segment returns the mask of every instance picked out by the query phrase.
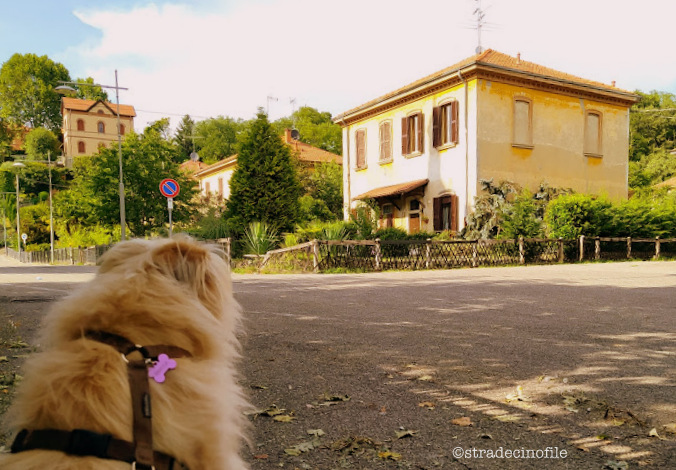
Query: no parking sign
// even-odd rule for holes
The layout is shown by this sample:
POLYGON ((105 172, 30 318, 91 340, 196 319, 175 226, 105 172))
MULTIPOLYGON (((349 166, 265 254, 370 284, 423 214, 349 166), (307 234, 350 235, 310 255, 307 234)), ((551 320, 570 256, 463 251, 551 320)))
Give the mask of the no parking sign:
POLYGON ((167 198, 169 219, 169 236, 172 236, 173 229, 172 216, 173 202, 173 198, 177 196, 180 192, 180 188, 179 184, 175 180, 170 178, 167 178, 162 180, 159 186, 160 192, 167 198))

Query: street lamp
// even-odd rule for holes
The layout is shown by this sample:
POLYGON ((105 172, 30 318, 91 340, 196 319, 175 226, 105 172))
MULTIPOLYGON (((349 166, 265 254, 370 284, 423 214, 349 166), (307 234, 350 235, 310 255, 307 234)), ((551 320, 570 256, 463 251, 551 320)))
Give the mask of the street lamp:
MULTIPOLYGON (((54 234, 53 211, 52 188, 52 168, 51 153, 49 150, 47 153, 47 161, 37 160, 33 160, 33 162, 40 163, 47 163, 49 172, 49 199, 50 221, 50 263, 54 265, 54 234)), ((59 166, 58 162, 56 166, 59 166)))
POLYGON ((117 70, 115 70, 115 86, 97 84, 93 84, 78 82, 72 82, 60 81, 63 85, 58 86, 53 89, 59 93, 64 94, 77 91, 68 85, 98 87, 111 89, 115 89, 117 110, 117 126, 118 146, 119 168, 119 188, 120 208, 121 240, 124 241, 126 237, 125 195, 123 179, 123 168, 121 142, 120 115, 119 94, 119 90, 128 90, 128 88, 118 87, 118 79, 117 70))
POLYGON ((19 173, 20 169, 25 167, 24 163, 17 161, 15 161, 12 166, 17 169, 16 174, 16 205, 17 215, 16 219, 17 223, 17 230, 16 228, 17 236, 17 250, 19 254, 19 260, 20 258, 21 247, 20 224, 20 205, 19 200, 20 196, 19 191, 19 173))

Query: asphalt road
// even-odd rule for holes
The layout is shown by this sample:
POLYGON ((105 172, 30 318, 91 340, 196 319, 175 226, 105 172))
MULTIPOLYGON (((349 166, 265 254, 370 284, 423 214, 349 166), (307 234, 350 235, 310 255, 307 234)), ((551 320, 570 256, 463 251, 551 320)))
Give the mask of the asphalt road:
MULTIPOLYGON (((506 469, 537 468, 676 468, 676 263, 672 262, 617 263, 346 275, 234 275, 235 295, 244 308, 248 333, 243 339, 242 379, 257 410, 283 410, 281 422, 263 413, 252 415, 252 446, 249 459, 254 469, 275 468, 417 468, 506 469)), ((92 268, 0 266, 0 306, 12 305, 13 316, 21 316, 21 305, 58 297, 92 275, 92 268)))

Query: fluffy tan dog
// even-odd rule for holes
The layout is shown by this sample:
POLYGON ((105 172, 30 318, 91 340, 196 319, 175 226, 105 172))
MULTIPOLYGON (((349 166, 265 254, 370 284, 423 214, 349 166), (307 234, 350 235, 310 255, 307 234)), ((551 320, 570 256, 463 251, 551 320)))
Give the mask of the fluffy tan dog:
MULTIPOLYGON (((56 305, 47 317, 41 339, 42 351, 32 356, 25 364, 25 376, 9 416, 14 430, 87 430, 130 442, 134 441, 134 422, 127 364, 116 349, 87 335, 90 330, 126 338, 139 346, 169 345, 186 351, 186 357, 176 357, 176 369, 167 371, 164 383, 149 382, 152 410, 152 446, 155 450, 170 455, 190 470, 238 470, 248 468, 239 455, 246 421, 243 411, 247 404, 236 378, 234 365, 239 355, 239 344, 236 335, 240 328, 240 311, 232 295, 228 266, 213 250, 188 238, 179 236, 172 239, 127 241, 117 245, 106 254, 94 280, 56 305)), ((0 468, 7 470, 130 470, 131 463, 88 456, 73 456, 61 451, 38 449, 0 455, 0 468)), ((185 468, 175 464, 174 469, 185 468)))

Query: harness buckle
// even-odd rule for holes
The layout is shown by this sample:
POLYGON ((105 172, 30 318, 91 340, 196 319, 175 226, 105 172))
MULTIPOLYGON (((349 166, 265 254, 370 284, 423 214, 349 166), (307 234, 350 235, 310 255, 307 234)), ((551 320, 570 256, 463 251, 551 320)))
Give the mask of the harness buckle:
POLYGON ((139 464, 139 466, 137 466, 137 462, 135 460, 132 464, 131 470, 156 470, 155 466, 148 466, 143 464, 139 464))

